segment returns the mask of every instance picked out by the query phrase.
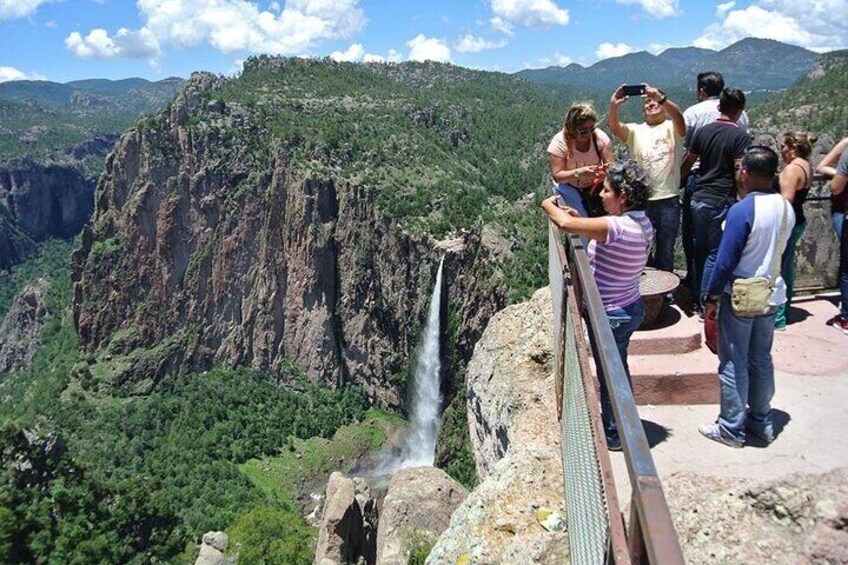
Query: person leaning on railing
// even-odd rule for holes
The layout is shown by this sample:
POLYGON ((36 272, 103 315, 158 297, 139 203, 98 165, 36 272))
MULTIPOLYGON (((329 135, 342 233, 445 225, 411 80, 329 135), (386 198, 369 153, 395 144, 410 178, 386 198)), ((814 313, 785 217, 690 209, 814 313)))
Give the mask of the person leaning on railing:
POLYGON ((780 148, 783 166, 776 183, 779 191, 792 206, 795 214, 795 225, 788 240, 781 262, 781 273, 786 285, 786 302, 778 307, 775 319, 775 330, 786 330, 787 316, 794 293, 795 273, 795 250, 798 242, 807 227, 803 207, 811 186, 813 174, 809 158, 817 138, 809 132, 798 132, 784 132, 780 148))
MULTIPOLYGON (((565 231, 591 239, 587 251, 599 292, 628 380, 630 376, 627 360, 627 350, 632 333, 639 327, 644 317, 644 307, 639 288, 641 274, 646 264, 653 237, 653 229, 645 212, 652 190, 649 178, 641 167, 633 160, 610 164, 601 192, 601 198, 607 215, 595 218, 584 218, 572 207, 559 205, 557 194, 543 201, 542 208, 553 223, 565 231)), ((608 449, 621 450, 621 444, 601 366, 596 364, 600 388, 602 417, 608 449)), ((590 331, 590 341, 594 356, 598 358, 597 347, 590 331)))

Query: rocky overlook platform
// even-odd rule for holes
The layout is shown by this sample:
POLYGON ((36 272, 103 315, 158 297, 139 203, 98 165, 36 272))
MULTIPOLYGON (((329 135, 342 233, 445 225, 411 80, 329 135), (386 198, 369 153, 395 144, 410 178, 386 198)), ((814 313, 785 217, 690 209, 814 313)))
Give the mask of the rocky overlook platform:
MULTIPOLYGON (((847 338, 826 324, 836 311, 833 294, 798 298, 793 307, 788 331, 775 333, 776 393, 774 404, 780 429, 776 441, 768 447, 753 443, 738 451, 707 441, 698 434, 697 426, 715 419, 718 398, 711 404, 643 405, 639 408, 687 563, 737 563, 770 562, 804 563, 847 562, 848 540, 848 447, 837 440, 837 431, 848 425, 848 414, 835 399, 848 398, 848 361, 843 354, 847 338)), ((455 511, 450 524, 431 552, 428 563, 560 563, 567 559, 568 545, 564 535, 546 532, 533 518, 540 506, 561 507, 562 469, 557 456, 559 438, 554 406, 551 354, 550 291, 542 288, 528 303, 508 307, 493 318, 478 344, 469 367, 469 420, 481 483, 455 511)), ((619 499, 625 504, 630 499, 624 455, 612 454, 619 499)), ((680 318, 680 331, 689 332, 697 320, 680 318)), ((654 359, 670 362, 660 355, 654 359)))

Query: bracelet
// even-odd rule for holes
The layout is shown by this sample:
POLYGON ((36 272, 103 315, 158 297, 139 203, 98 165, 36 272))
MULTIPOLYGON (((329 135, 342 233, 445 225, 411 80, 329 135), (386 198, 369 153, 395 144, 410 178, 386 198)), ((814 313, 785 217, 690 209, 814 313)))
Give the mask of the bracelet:
POLYGON ((663 93, 661 98, 658 101, 659 104, 662 105, 666 102, 668 98, 666 94, 664 93, 663 93))

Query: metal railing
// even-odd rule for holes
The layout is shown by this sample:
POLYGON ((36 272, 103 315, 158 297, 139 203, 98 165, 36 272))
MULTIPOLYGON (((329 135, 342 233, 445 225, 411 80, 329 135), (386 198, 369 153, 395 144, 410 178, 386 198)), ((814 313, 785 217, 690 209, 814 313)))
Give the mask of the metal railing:
POLYGON ((549 274, 554 306, 554 343, 557 399, 562 430, 562 452, 567 521, 572 564, 581 565, 644 563, 676 565, 685 562, 629 384, 580 238, 563 234, 549 221, 549 274), (601 423, 599 400, 589 360, 589 348, 582 316, 584 312, 599 351, 595 363, 603 369, 622 443, 632 490, 631 512, 628 531, 624 527, 601 423))

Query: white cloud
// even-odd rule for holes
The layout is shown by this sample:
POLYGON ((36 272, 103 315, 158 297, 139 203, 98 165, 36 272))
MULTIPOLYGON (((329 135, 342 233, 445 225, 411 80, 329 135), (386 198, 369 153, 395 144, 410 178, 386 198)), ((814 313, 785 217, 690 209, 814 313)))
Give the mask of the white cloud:
POLYGON ((17 69, 13 67, 7 66, 0 66, 0 82, 3 82, 17 80, 25 80, 29 77, 24 72, 17 69))
POLYGON ((725 3, 718 4, 716 7, 716 17, 723 18, 725 14, 737 5, 735 0, 730 1, 725 3))
POLYGON ((0 0, 0 21, 18 19, 27 17, 33 14, 42 4, 46 4, 49 0, 0 0))
POLYGON ((491 41, 468 34, 462 37, 455 46, 456 49, 461 52, 479 52, 484 50, 493 49, 504 47, 507 43, 506 41, 491 41))
POLYGON ((429 60, 439 62, 450 62, 451 58, 450 48, 441 40, 434 38, 428 38, 420 34, 405 44, 410 48, 409 60, 416 61, 422 61, 429 60))
MULTIPOLYGON (((529 27, 543 27, 551 25, 567 25, 570 19, 568 10, 561 8, 551 0, 489 0, 496 18, 510 29, 513 24, 519 24, 529 27)), ((496 25, 493 17, 492 24, 496 25)))
POLYGON ((624 43, 613 44, 608 42, 606 42, 599 45, 595 53, 599 60, 626 55, 626 54, 634 52, 636 49, 624 43))
POLYGON ((840 16, 848 14, 848 0, 819 0, 811 2, 799 2, 784 0, 762 0, 743 9, 735 10, 730 5, 724 13, 719 13, 720 21, 709 26, 703 31, 702 35, 693 42, 694 46, 715 49, 721 49, 745 37, 754 37, 772 39, 802 46, 815 51, 829 51, 848 47, 848 19, 840 16))
POLYGON ((678 0, 616 0, 617 3, 628 5, 640 5, 644 11, 654 18, 661 19, 672 16, 679 15, 681 12, 678 0))
POLYGON ((351 44, 348 49, 343 52, 337 51, 331 52, 330 58, 336 61, 352 62, 361 61, 365 55, 365 51, 362 45, 358 43, 351 44))
POLYGON ((367 53, 364 55, 363 60, 366 63, 370 63, 374 62, 378 63, 389 62, 398 62, 402 61, 402 57, 401 53, 394 49, 390 49, 387 56, 383 56, 375 54, 367 53))
POLYGON ((514 33, 513 27, 507 22, 503 19, 499 17, 492 17, 489 22, 495 30, 499 31, 505 34, 512 36, 514 33))
POLYGON ((544 68, 552 66, 556 66, 565 67, 575 62, 570 56, 564 55, 557 51, 553 55, 541 58, 535 63, 529 63, 525 62, 521 68, 526 69, 531 69, 544 68))
MULTIPOLYGON (((242 53, 264 53, 290 55, 303 54, 317 42, 326 39, 349 38, 363 29, 366 19, 356 0, 287 0, 281 10, 279 3, 273 2, 267 10, 262 10, 256 2, 245 0, 136 0, 144 25, 139 31, 126 33, 146 38, 149 33, 156 42, 144 41, 148 47, 173 45, 185 47, 207 43, 225 54, 242 53)), ((116 49, 111 47, 106 39, 118 45, 120 38, 104 38, 94 29, 96 45, 89 44, 78 32, 65 40, 76 48, 75 53, 111 53, 113 57, 129 56, 125 54, 115 54, 116 49)))
POLYGON ((159 54, 160 50, 157 39, 146 27, 138 31, 132 31, 125 28, 120 28, 114 37, 110 37, 106 30, 97 28, 84 37, 78 32, 71 33, 65 40, 66 47, 79 58, 86 59, 141 58, 152 58, 159 54))

